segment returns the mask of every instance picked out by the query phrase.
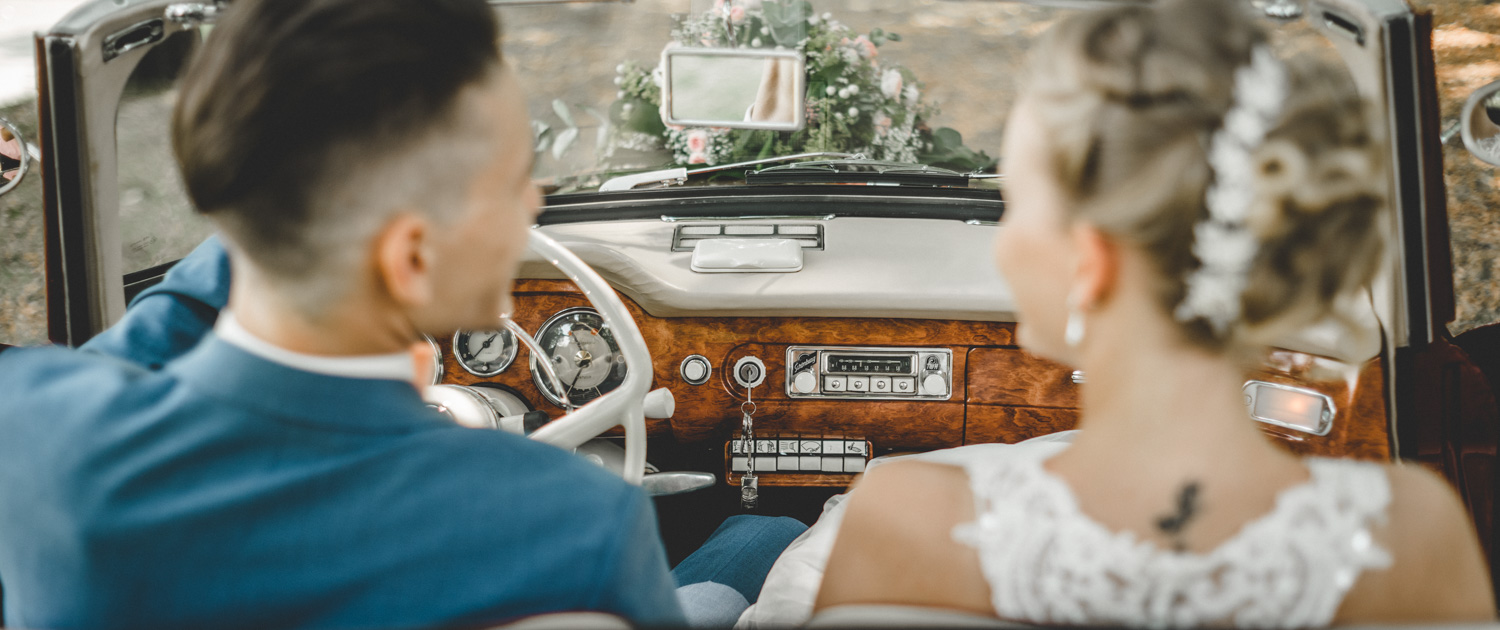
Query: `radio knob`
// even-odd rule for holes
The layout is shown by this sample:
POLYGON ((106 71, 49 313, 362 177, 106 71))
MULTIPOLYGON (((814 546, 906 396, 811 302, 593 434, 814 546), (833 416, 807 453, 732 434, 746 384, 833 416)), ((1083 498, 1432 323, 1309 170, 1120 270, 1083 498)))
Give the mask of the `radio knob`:
POLYGON ((796 374, 793 381, 793 388, 796 393, 806 394, 813 392, 816 387, 817 381, 816 377, 809 370, 796 374))
POLYGON ((934 373, 925 377, 922 383, 923 395, 948 397, 948 392, 947 383, 941 374, 934 373))

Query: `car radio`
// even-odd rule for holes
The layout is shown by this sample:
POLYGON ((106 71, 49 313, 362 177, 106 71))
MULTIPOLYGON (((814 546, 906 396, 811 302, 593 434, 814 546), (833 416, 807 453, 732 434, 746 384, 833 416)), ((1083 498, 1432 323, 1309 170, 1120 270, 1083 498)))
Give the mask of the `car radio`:
POLYGON ((936 348, 904 348, 793 346, 786 351, 786 394, 793 399, 935 400, 949 400, 952 392, 952 350, 936 348))

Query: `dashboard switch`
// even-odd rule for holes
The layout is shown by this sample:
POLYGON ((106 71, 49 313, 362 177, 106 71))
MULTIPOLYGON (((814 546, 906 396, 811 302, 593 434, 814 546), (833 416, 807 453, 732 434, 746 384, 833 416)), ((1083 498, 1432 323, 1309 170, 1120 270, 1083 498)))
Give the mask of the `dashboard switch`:
POLYGON ((947 397, 949 393, 947 384, 944 378, 939 374, 929 374, 922 382, 923 393, 927 395, 947 397))
POLYGON ((707 358, 696 354, 688 357, 680 364, 680 374, 685 381, 692 385, 701 385, 707 381, 711 372, 711 365, 707 358))
POLYGON ((759 358, 748 356, 740 359, 736 362, 733 373, 734 379, 741 387, 750 388, 756 387, 764 382, 766 375, 765 365, 759 358))

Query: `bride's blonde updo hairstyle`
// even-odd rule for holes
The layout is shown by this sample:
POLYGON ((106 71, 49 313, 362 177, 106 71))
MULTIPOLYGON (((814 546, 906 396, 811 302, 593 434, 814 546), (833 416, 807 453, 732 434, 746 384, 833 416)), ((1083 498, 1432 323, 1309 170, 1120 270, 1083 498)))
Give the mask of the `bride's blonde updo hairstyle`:
MULTIPOLYGON (((1194 227, 1208 215, 1204 196, 1214 177, 1207 156, 1211 139, 1233 104, 1236 71, 1250 62, 1253 48, 1266 45, 1266 34, 1252 16, 1227 0, 1171 0, 1151 5, 1086 12, 1056 26, 1033 52, 1028 94, 1048 139, 1052 172, 1068 200, 1069 218, 1087 222, 1145 252, 1158 271, 1154 292, 1169 318, 1185 297, 1185 278, 1201 265, 1193 253, 1194 227)), ((1381 143, 1369 123, 1366 107, 1346 75, 1315 63, 1290 63, 1289 95, 1263 143, 1251 154, 1257 188, 1247 223, 1259 246, 1249 269, 1239 318, 1219 334, 1201 316, 1179 322, 1185 339, 1206 349, 1252 351, 1330 314, 1336 298, 1371 282, 1385 243, 1380 210, 1384 207, 1385 167, 1381 143)))

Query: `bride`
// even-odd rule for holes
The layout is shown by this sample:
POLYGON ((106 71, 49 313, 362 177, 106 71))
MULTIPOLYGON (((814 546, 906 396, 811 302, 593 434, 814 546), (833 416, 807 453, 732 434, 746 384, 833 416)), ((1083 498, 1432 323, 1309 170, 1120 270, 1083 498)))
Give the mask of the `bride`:
POLYGON ((961 466, 899 461, 874 469, 850 496, 815 607, 884 603, 948 608, 1030 623, 1112 625, 1305 627, 1347 623, 1494 619, 1495 605, 1486 566, 1463 506, 1443 480, 1421 468, 1293 456, 1272 443, 1248 420, 1241 392, 1245 368, 1271 341, 1327 315, 1334 300, 1369 284, 1382 253, 1383 146, 1362 115, 1363 103, 1333 74, 1313 68, 1289 68, 1269 53, 1265 32, 1228 0, 1185 0, 1083 13, 1057 26, 1033 54, 1030 83, 1008 121, 1004 150, 1007 210, 996 253, 1015 293, 1024 344, 1032 351, 1086 370, 1080 431, 1072 445, 1040 454, 980 459, 961 466))

